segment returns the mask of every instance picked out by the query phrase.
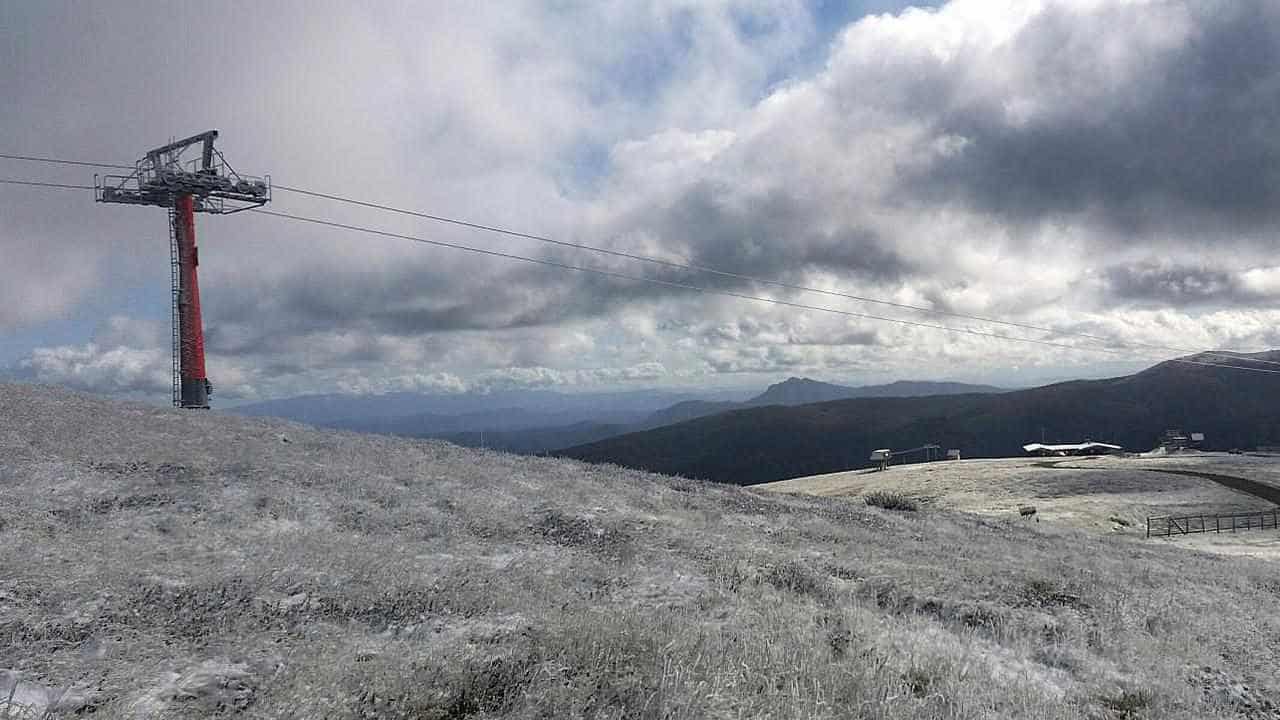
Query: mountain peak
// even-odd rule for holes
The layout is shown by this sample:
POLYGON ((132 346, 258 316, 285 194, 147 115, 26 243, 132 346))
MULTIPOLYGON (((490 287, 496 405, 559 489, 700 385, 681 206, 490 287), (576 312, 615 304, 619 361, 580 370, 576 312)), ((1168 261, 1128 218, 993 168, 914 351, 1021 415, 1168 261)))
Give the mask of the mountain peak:
POLYGON ((1200 366, 1233 366, 1241 368, 1264 370, 1275 370, 1275 362, 1280 361, 1280 350, 1270 350, 1253 353, 1247 353, 1223 350, 1201 352, 1161 362, 1138 373, 1132 377, 1142 377, 1176 370, 1185 372, 1200 366))
POLYGON ((769 386, 762 394, 748 401, 747 405, 798 405, 864 397, 912 397, 930 395, 949 395, 958 394, 1004 392, 1001 388, 952 382, 899 380, 888 384, 850 387, 812 379, 792 376, 786 380, 769 386))

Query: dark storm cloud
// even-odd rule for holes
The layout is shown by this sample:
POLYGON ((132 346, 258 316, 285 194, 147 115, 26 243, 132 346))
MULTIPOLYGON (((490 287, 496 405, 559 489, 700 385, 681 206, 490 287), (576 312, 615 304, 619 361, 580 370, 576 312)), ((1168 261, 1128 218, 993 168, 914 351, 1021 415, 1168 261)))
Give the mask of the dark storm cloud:
POLYGON ((1228 302, 1240 302, 1245 296, 1236 277, 1227 272, 1210 268, 1147 263, 1142 264, 1114 266, 1105 270, 1103 278, 1106 295, 1117 300, 1177 307, 1228 302))
POLYGON ((828 233, 814 229, 825 216, 800 198, 781 190, 744 198, 740 189, 710 182, 692 184, 671 206, 649 209, 629 221, 634 228, 650 232, 670 247, 684 247, 691 263, 735 273, 768 278, 795 277, 803 270, 826 270, 878 281, 896 281, 913 274, 913 266, 895 251, 882 245, 876 234, 865 228, 851 227, 828 233))
POLYGON ((1270 0, 1201 1, 1184 3, 1193 24, 1188 42, 1130 54, 1127 67, 1113 67, 1105 44, 1122 41, 1127 30, 1161 20, 1152 12, 1166 6, 1139 4, 1083 12, 1062 6, 1048 8, 1019 33, 1010 50, 1031 73, 1030 94, 1060 106, 1021 122, 1010 117, 1007 93, 966 98, 956 89, 938 96, 936 132, 965 138, 969 144, 961 151, 906 179, 907 191, 938 199, 954 198, 1016 221, 1081 212, 1097 213, 1103 221, 1128 229, 1188 222, 1200 227, 1256 227, 1274 220, 1280 212, 1280 5, 1270 0), (1112 83, 1115 72, 1133 73, 1125 83, 1112 83))
MULTIPOLYGON (((389 271, 366 272, 332 269, 291 276, 284 282, 268 287, 256 287, 218 301, 209 314, 208 341, 211 349, 224 354, 257 354, 278 350, 292 338, 317 333, 357 331, 374 335, 414 336, 433 332, 500 329, 528 324, 520 318, 540 305, 528 285, 502 281, 484 272, 465 277, 445 275, 418 262, 389 271)), ((378 360, 377 351, 369 348, 367 360, 378 360)))
POLYGON ((849 331, 829 334, 809 333, 793 335, 789 340, 792 345, 807 345, 825 347, 866 346, 878 346, 884 343, 878 332, 872 331, 849 331))
MULTIPOLYGON (((285 351, 296 338, 319 333, 357 332, 369 337, 383 336, 416 338, 436 333, 503 330, 547 326, 573 319, 595 317, 633 301, 664 298, 679 288, 550 267, 499 262, 495 265, 472 272, 442 272, 418 261, 374 273, 335 269, 295 275, 269 287, 248 288, 209 305, 207 341, 211 350, 228 355, 258 355, 285 351)), ((366 347, 342 353, 345 361, 374 361, 385 359, 386 348, 366 347)), ((590 254, 560 254, 554 262, 609 268, 590 254)), ((664 277, 671 282, 696 282, 687 277, 670 273, 664 277)), ((625 268, 629 274, 658 277, 640 267, 625 268)))
POLYGON ((1111 266, 1101 274, 1103 294, 1107 299, 1122 302, 1180 309, 1197 307, 1270 308, 1280 306, 1280 288, 1274 280, 1280 272, 1270 267, 1241 272, 1224 270, 1200 265, 1150 262, 1111 266))
MULTIPOLYGON (((563 247, 542 253, 535 249, 519 252, 562 265, 593 268, 617 276, 498 259, 473 272, 441 271, 424 260, 373 270, 330 268, 294 274, 270 286, 247 288, 210 306, 208 340, 211 350, 230 355, 281 352, 292 337, 349 330, 375 335, 410 337, 461 331, 486 331, 551 326, 568 321, 603 316, 621 307, 699 294, 696 288, 745 294, 772 294, 778 289, 725 275, 641 262, 563 247)), ((898 254, 879 245, 874 234, 857 228, 826 234, 812 230, 813 217, 799 200, 779 191, 742 204, 733 198, 730 189, 699 182, 672 207, 623 222, 622 227, 656 236, 667 247, 681 249, 688 264, 715 268, 726 272, 801 283, 804 271, 820 269, 880 282, 900 280, 913 270, 898 254)), ((640 252, 620 240, 613 249, 640 252)), ((380 350, 370 348, 368 360, 377 360, 380 350)))

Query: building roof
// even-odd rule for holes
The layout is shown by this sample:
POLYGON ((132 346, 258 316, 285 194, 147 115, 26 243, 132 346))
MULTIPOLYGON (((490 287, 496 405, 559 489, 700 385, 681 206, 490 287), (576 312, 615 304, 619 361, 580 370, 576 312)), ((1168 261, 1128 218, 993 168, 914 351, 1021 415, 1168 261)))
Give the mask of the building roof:
POLYGON ((1053 444, 1031 443, 1023 446, 1024 451, 1031 453, 1041 451, 1059 452, 1080 451, 1089 449, 1122 450, 1121 446, 1107 443, 1087 441, 1087 442, 1072 444, 1053 444))

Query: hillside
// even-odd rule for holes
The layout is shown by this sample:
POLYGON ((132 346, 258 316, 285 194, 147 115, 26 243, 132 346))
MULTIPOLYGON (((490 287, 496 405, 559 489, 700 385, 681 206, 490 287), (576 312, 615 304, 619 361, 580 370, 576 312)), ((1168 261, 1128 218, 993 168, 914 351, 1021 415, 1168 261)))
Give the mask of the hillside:
MULTIPOLYGON (((1039 457, 945 461, 892 466, 887 471, 857 470, 787 480, 753 486, 754 490, 807 494, 856 500, 873 493, 903 494, 933 509, 971 513, 997 518, 1017 516, 1020 507, 1035 506, 1037 520, 1099 533, 1145 537, 1147 517, 1266 512, 1274 510, 1280 495, 1280 455, 1187 452, 1128 457, 1114 456, 1056 458, 1039 457), (1205 475, 1242 479, 1275 489, 1261 495, 1213 481, 1205 475)), ((1204 551, 1280 560, 1280 532, 1229 532, 1174 536, 1160 540, 1204 551)))
POLYGON ((772 385, 758 396, 746 402, 743 406, 786 405, 800 405, 844 399, 879 397, 914 397, 979 393, 997 393, 1006 391, 998 387, 951 382, 913 381, 897 381, 890 384, 849 387, 802 378, 792 377, 785 381, 772 385))
POLYGON ((1016 514, 1020 506, 1035 506, 1042 521, 1100 532, 1142 535, 1149 516, 1266 511, 1275 506, 1266 500, 1183 472, 1205 472, 1246 478, 1280 487, 1280 459, 1197 452, 1154 457, 1101 457, 984 459, 919 463, 890 467, 887 471, 859 470, 786 480, 753 486, 757 490, 853 498, 875 492, 901 493, 927 503, 933 508, 1001 517, 1016 514))
POLYGON ((436 435, 437 439, 468 447, 489 449, 520 454, 538 454, 550 449, 567 447, 596 441, 621 434, 627 431, 629 426, 586 421, 570 425, 496 432, 490 431, 473 431, 436 435))
MULTIPOLYGON (((1177 427, 1206 433, 1208 446, 1222 449, 1280 443, 1280 420, 1273 410, 1280 399, 1280 375, 1239 371, 1167 361, 1131 376, 1103 380, 1075 381, 1013 392, 912 398, 863 398, 792 407, 775 406, 741 410, 644 432, 620 436, 562 451, 563 456, 737 484, 752 484, 868 466, 869 452, 878 448, 906 449, 929 443, 960 449, 964 457, 1002 457, 1022 455, 1021 445, 1044 437, 1050 441, 1104 440, 1142 451, 1153 447, 1165 429, 1177 427)), ((1239 362, 1280 359, 1280 351, 1240 357, 1239 362)), ((1254 362, 1253 366, 1270 370, 1276 367, 1254 362)))
POLYGON ((631 432, 660 427, 698 418, 718 414, 745 407, 743 403, 727 401, 706 401, 694 400, 679 403, 667 408, 654 412, 646 418, 636 427, 629 428, 623 432, 631 432))
POLYGON ((135 718, 184 717, 473 718, 1038 718, 1275 718, 1280 652, 1264 640, 1280 632, 1280 593, 1271 562, 1204 556, 1161 544, 1094 536, 1071 530, 933 511, 903 514, 838 499, 781 495, 558 460, 479 452, 439 442, 325 431, 281 422, 118 403, 55 389, 0 384, 0 635, 5 638, 0 685, 9 716, 135 718))
POLYGON ((784 381, 771 385, 758 395, 743 402, 717 401, 686 401, 656 412, 630 431, 646 430, 735 410, 772 405, 794 406, 843 399, 877 397, 913 397, 975 393, 999 393, 1007 390, 991 386, 949 382, 915 381, 897 381, 888 384, 861 386, 844 386, 803 378, 792 377, 784 381))

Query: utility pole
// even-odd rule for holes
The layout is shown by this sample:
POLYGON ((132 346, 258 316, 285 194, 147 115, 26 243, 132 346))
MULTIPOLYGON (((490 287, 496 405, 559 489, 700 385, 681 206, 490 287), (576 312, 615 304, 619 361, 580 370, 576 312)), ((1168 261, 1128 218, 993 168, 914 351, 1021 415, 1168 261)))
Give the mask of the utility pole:
POLYGON ((242 176, 234 171, 214 145, 219 131, 212 130, 148 151, 129 175, 95 176, 95 198, 98 202, 156 206, 168 209, 170 230, 173 404, 177 407, 208 409, 212 386, 206 375, 203 330, 197 269, 199 264, 194 213, 229 214, 265 205, 271 198, 270 178, 242 176), (199 158, 183 161, 184 152, 198 145, 200 149, 199 158))

